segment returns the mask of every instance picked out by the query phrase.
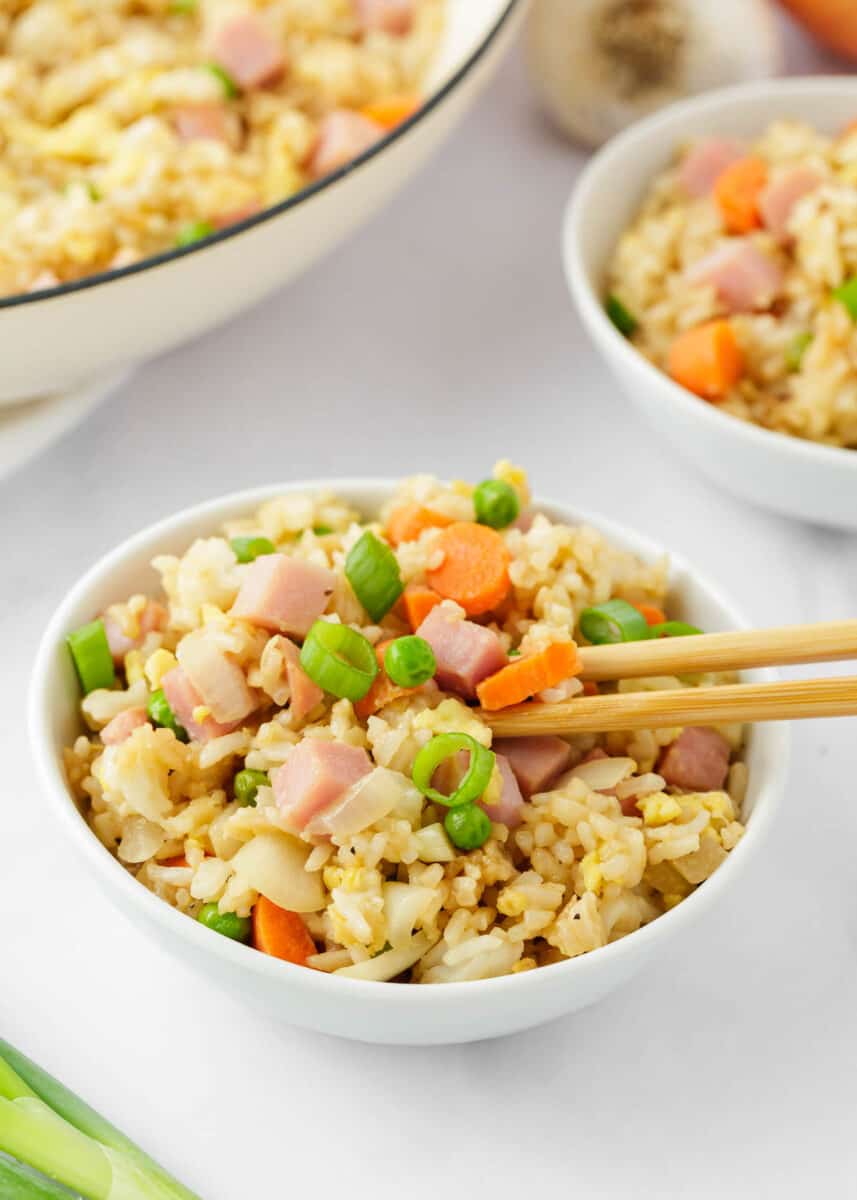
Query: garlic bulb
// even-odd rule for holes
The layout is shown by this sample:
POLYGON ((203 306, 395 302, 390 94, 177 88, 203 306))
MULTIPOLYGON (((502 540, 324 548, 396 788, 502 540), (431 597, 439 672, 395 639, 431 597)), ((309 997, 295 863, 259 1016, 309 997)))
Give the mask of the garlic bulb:
POLYGON ((766 0, 534 0, 528 26, 528 60, 534 85, 549 114, 567 135, 588 145, 597 146, 640 117, 674 101, 714 87, 774 75, 782 65, 778 30, 766 0))

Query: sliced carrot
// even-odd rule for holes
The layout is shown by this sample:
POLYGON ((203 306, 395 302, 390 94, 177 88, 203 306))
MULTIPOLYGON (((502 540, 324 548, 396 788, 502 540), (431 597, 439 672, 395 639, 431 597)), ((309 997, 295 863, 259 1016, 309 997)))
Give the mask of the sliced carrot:
POLYGON ((453 518, 426 507, 413 503, 393 510, 388 520, 386 530, 387 537, 393 546, 406 542, 415 541, 426 529, 447 527, 453 523, 453 518))
POLYGON ((387 675, 384 669, 384 660, 387 648, 394 639, 388 639, 376 644, 375 653, 380 669, 367 694, 354 704, 354 710, 359 719, 364 720, 395 700, 411 694, 419 690, 418 688, 405 688, 395 684, 387 675))
POLYGON ((253 946, 264 953, 295 964, 305 966, 308 957, 316 953, 316 947, 303 919, 299 914, 283 909, 265 897, 260 895, 252 911, 253 946))
POLYGON ((701 325, 680 334, 671 347, 669 358, 669 372, 674 380, 691 391, 708 400, 721 400, 737 384, 744 371, 744 357, 732 327, 727 320, 719 319, 701 325))
POLYGON ((405 590, 398 604, 398 611, 414 633, 433 609, 441 602, 441 597, 432 589, 418 585, 408 585, 405 590))
POLYGON ((575 674, 582 668, 576 646, 573 642, 556 642, 537 654, 518 659, 477 685, 477 695, 484 710, 494 711, 520 703, 547 688, 554 687, 575 674))
POLYGON ((666 614, 658 607, 654 605, 645 603, 637 603, 632 605, 645 619, 649 626, 653 626, 664 623, 667 619, 666 614))
POLYGON ((599 686, 596 682, 587 680, 583 682, 583 696, 596 696, 600 694, 599 686))
POLYGON ((422 106, 422 99, 418 96, 411 94, 395 94, 374 100, 362 107, 360 111, 362 115, 387 130, 393 129, 413 115, 422 106))
POLYGON ((488 526, 470 522, 455 522, 442 531, 437 545, 444 558, 439 566, 427 572, 427 582, 439 594, 460 604, 470 617, 495 610, 508 595, 511 585, 508 569, 510 556, 504 541, 498 532, 488 526))
POLYGON ((761 226, 762 220, 759 209, 759 200, 768 180, 768 170, 764 160, 754 156, 748 156, 733 162, 715 180, 714 195, 727 229, 732 234, 743 234, 761 226))

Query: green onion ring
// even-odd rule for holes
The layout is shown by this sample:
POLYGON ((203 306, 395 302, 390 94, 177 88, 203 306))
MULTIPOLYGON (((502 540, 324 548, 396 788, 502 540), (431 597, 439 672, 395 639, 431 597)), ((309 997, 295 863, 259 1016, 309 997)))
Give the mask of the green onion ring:
POLYGON ((412 780, 421 793, 434 802, 446 807, 453 808, 470 803, 480 798, 489 786, 495 765, 495 754, 465 733, 447 733, 434 736, 417 754, 412 770, 412 780), (431 782, 435 772, 440 765, 460 751, 468 751, 470 755, 469 766, 458 787, 448 797, 431 786, 431 782))
POLYGON ((346 698, 356 703, 367 694, 380 670, 372 644, 361 634, 348 626, 318 619, 311 628, 300 653, 300 664, 310 679, 325 691, 339 698, 346 698))
POLYGON ((650 630, 645 618, 634 606, 622 599, 614 599, 599 605, 588 608, 581 613, 579 624, 581 632, 588 642, 595 645, 644 640, 650 637, 650 630))
POLYGON ((397 559, 393 551, 370 530, 366 530, 348 553, 345 564, 345 573, 357 598, 374 622, 380 621, 398 600, 404 588, 397 559))
POLYGON ((654 638, 667 637, 676 637, 698 635, 702 634, 703 631, 697 627, 682 621, 673 620, 658 624, 650 628, 650 636, 654 638))
POLYGON ((93 690, 113 687, 115 680, 115 668, 103 621, 99 618, 68 634, 66 640, 83 691, 86 695, 93 690))

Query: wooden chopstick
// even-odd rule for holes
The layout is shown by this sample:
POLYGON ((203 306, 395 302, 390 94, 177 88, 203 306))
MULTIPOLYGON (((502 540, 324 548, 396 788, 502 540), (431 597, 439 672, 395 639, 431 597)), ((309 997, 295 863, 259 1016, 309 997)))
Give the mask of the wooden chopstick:
MULTIPOLYGON (((800 719, 857 715, 857 677, 834 677, 829 679, 797 680, 617 694, 575 698, 555 704, 531 703, 495 712, 480 710, 479 714, 498 736, 512 737, 652 729, 684 725, 800 719)), ((694 642, 698 638, 679 639, 694 642)))
POLYGON ((840 621, 757 630, 747 630, 584 647, 579 652, 583 667, 580 678, 592 681, 614 680, 654 675, 700 673, 822 662, 841 661, 857 657, 857 620, 840 621))

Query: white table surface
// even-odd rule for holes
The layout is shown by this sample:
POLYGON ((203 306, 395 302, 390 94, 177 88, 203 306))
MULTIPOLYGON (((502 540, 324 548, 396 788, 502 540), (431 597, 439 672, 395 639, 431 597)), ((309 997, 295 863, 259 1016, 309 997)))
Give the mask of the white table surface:
MULTIPOLYGON (((230 326, 149 366, 74 433, 0 487, 2 689, 0 693, 0 753, 6 764, 2 814, 0 1029, 138 1139, 207 1200, 264 1200, 289 1196, 458 1197, 475 1188, 506 1198, 530 1192, 609 1198, 854 1195, 857 1161, 854 1133, 857 1046, 855 965, 857 808, 853 792, 855 723, 828 721, 795 728, 791 783, 765 859, 679 948, 600 1006, 513 1039, 431 1050, 381 1048, 347 1043, 261 1021, 146 940, 110 908, 46 819, 25 743, 24 698, 38 632, 65 589, 93 559, 133 530, 188 503, 261 481, 323 474, 436 472, 477 478, 506 453, 529 465, 538 491, 601 511, 675 547, 729 587, 755 622, 834 618, 855 612, 857 540, 792 523, 741 505, 695 476, 630 412, 590 347, 569 304, 556 254, 559 214, 581 159, 547 131, 532 106, 515 57, 432 168, 341 252, 295 286, 230 326)), ((792 63, 823 63, 792 47, 792 63)))

